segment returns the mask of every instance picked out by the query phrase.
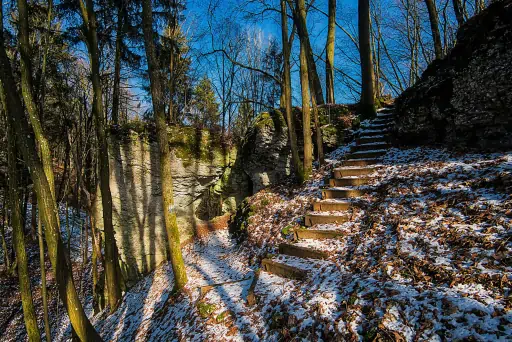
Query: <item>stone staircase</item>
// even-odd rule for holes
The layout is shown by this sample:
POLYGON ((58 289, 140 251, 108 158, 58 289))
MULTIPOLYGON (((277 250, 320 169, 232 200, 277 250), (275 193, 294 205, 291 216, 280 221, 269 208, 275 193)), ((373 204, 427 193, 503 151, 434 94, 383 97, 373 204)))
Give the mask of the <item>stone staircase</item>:
POLYGON ((371 121, 367 127, 363 126, 359 136, 356 140, 356 145, 351 148, 351 153, 334 168, 331 178, 321 192, 322 198, 313 203, 313 210, 305 216, 305 228, 294 230, 294 243, 282 243, 279 247, 279 256, 262 260, 262 271, 271 273, 281 277, 293 279, 305 279, 307 275, 307 269, 311 269, 311 263, 329 258, 329 252, 322 250, 321 243, 311 243, 315 248, 300 246, 300 241, 309 241, 335 239, 343 235, 343 231, 337 229, 338 224, 351 221, 353 207, 360 205, 362 201, 358 198, 373 191, 373 187, 369 185, 371 178, 371 174, 377 171, 379 167, 380 158, 386 154, 390 146, 389 141, 389 132, 394 122, 393 106, 378 110, 377 118, 371 121))

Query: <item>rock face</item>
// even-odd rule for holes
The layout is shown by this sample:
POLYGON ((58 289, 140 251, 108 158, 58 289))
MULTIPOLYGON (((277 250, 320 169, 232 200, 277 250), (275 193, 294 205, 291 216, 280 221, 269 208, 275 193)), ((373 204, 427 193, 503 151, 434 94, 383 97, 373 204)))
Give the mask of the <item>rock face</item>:
MULTIPOLYGON (((110 185, 113 201, 113 220, 117 245, 119 249, 122 269, 127 280, 134 280, 150 271, 167 259, 168 251, 167 235, 164 227, 162 211, 158 148, 156 143, 149 140, 146 136, 131 131, 126 135, 112 137, 110 147, 110 166, 111 174, 110 185)), ((183 128, 170 134, 174 152, 172 164, 174 196, 181 242, 185 242, 210 230, 225 227, 230 213, 235 211, 237 206, 249 193, 248 179, 236 162, 236 149, 223 148, 208 132, 189 128, 183 128)), ((96 215, 98 228, 103 229, 101 199, 96 197, 96 215)))
POLYGON ((486 148, 512 148, 512 0, 495 1, 480 14, 471 19, 459 29, 457 36, 457 44, 444 59, 435 61, 429 66, 415 85, 404 92, 396 101, 397 124, 396 129, 398 140, 405 144, 445 143, 451 145, 486 148))
MULTIPOLYGON (((230 216, 244 198, 268 186, 278 184, 291 173, 291 158, 286 121, 280 111, 272 111, 258 116, 249 129, 239 150, 223 145, 218 137, 205 130, 198 130, 191 127, 170 128, 170 143, 174 153, 172 162, 174 197, 181 242, 186 242, 211 230, 226 227, 230 216)), ((150 139, 148 128, 142 122, 132 122, 130 126, 113 133, 110 142, 110 185, 113 203, 113 220, 116 241, 120 254, 121 266, 127 280, 136 280, 167 259, 168 253, 167 235, 164 227, 162 211, 158 145, 150 139)), ((336 127, 352 126, 352 120, 345 107, 337 106, 325 112, 323 126, 326 150, 336 147, 345 134, 338 132, 336 127)), ((96 223, 99 229, 103 228, 101 199, 99 195, 95 200, 96 223)), ((300 120, 296 120, 298 146, 302 145, 302 132, 300 120)))
POLYGON ((283 179, 290 175, 291 156, 286 122, 280 111, 272 111, 260 114, 249 129, 243 142, 241 155, 242 163, 242 168, 249 178, 253 193, 271 185, 279 183, 283 179))

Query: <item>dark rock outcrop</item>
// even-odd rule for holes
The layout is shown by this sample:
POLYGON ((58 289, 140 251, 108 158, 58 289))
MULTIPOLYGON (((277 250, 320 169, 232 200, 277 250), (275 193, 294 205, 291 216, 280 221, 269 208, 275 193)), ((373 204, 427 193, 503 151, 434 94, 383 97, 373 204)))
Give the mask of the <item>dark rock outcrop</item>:
POLYGON ((512 148, 512 0, 496 1, 480 14, 471 19, 459 29, 455 46, 444 59, 435 61, 427 68, 418 82, 396 99, 397 122, 396 133, 399 142, 403 144, 420 144, 443 143, 451 145, 486 148, 512 148))

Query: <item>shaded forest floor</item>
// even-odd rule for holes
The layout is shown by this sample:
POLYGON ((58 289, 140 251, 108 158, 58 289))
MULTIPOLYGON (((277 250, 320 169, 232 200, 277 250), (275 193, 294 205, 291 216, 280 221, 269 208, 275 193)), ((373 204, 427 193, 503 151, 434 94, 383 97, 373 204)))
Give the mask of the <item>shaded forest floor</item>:
MULTIPOLYGON (((292 239, 291 228, 299 227, 313 200, 320 197, 320 187, 336 161, 348 151, 348 147, 333 152, 327 165, 315 173, 314 178, 301 188, 286 184, 262 191, 248 199, 251 212, 243 241, 239 243, 226 231, 216 232, 186 248, 184 252, 189 280, 186 291, 177 297, 171 296, 172 272, 170 265, 163 265, 129 290, 117 312, 110 316, 99 314, 92 321, 105 340, 133 341, 148 340, 224 341, 261 340, 272 341, 293 340, 298 337, 310 340, 422 341, 451 340, 503 341, 512 339, 512 304, 510 295, 512 276, 512 152, 488 154, 455 153, 433 148, 393 149, 385 156, 380 170, 371 175, 374 191, 360 198, 366 205, 353 209, 351 222, 323 227, 346 231, 346 235, 327 242, 304 240, 300 244, 329 252, 329 260, 308 262, 309 277, 305 281, 289 280, 261 271, 255 289, 258 304, 251 306, 247 304, 246 297, 261 259, 277 253, 277 244, 292 239), (206 291, 200 286, 222 284, 206 291)), ((61 308, 61 322, 54 322, 54 338, 62 341, 70 332, 61 308)), ((19 312, 9 325, 23 328, 19 312)), ((15 335, 4 336, 3 340, 15 340, 15 335)), ((90 295, 85 291, 85 301, 91 303, 90 295)), ((1 289, 7 285, 2 277, 1 289)))

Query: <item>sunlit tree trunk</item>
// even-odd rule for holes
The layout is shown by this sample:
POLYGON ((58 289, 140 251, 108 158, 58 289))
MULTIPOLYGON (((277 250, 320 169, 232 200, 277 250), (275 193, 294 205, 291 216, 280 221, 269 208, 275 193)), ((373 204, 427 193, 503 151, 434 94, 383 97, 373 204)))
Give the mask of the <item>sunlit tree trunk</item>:
POLYGON ((110 178, 108 148, 108 144, 106 135, 103 105, 102 98, 102 89, 100 77, 96 16, 95 16, 93 0, 86 0, 86 4, 81 0, 79 0, 81 9, 82 16, 86 29, 87 44, 91 63, 91 77, 94 96, 93 103, 93 112, 95 120, 98 145, 98 150, 100 181, 100 187, 102 203, 105 243, 105 256, 104 260, 106 280, 107 295, 111 313, 115 311, 119 305, 122 297, 121 288, 122 276, 119 268, 118 255, 112 220, 112 198, 110 190, 110 178))
POLYGON ((335 48, 336 10, 336 0, 329 0, 328 19, 328 28, 326 48, 326 102, 330 104, 335 104, 334 89, 334 52, 335 48))
POLYGON ((433 39, 435 55, 435 59, 441 59, 443 56, 443 52, 442 48, 441 37, 439 27, 439 23, 437 11, 435 3, 435 0, 425 0, 428 12, 431 29, 433 39))
POLYGON ((21 99, 16 91, 16 87, 9 60, 5 50, 3 38, 0 38, 0 79, 3 85, 2 90, 2 95, 5 100, 8 123, 13 127, 17 142, 17 146, 21 149, 25 162, 29 169, 38 198, 38 204, 42 220, 45 227, 45 235, 50 259, 52 263, 59 292, 69 316, 72 326, 82 341, 101 341, 101 337, 97 333, 85 314, 74 285, 71 268, 65 255, 65 248, 62 241, 58 221, 58 211, 50 189, 50 186, 46 177, 43 166, 36 154, 36 147, 23 113, 21 99))
POLYGON ((54 191, 54 179, 52 167, 51 153, 48 141, 44 135, 34 95, 32 81, 31 58, 31 52, 29 39, 28 12, 26 0, 18 0, 19 26, 18 34, 20 51, 21 86, 24 103, 27 110, 30 121, 34 131, 46 177, 49 183, 52 195, 55 196, 54 191))
MULTIPOLYGON (((18 275, 21 297, 22 301, 23 315, 29 341, 40 341, 40 335, 35 312, 31 290, 30 277, 28 269, 27 257, 25 245, 25 235, 23 231, 20 202, 18 188, 18 181, 19 171, 16 164, 17 160, 14 134, 11 125, 8 123, 7 146, 9 190, 11 214, 11 224, 13 232, 13 243, 16 255, 18 275)), ((2 101, 5 109, 5 99, 2 95, 2 101)))
MULTIPOLYGON (((309 34, 307 29, 306 12, 304 1, 300 0, 295 0, 295 8, 293 11, 293 16, 295 24, 297 28, 299 37, 301 41, 301 45, 304 45, 305 53, 308 65, 308 78, 312 87, 311 91, 316 100, 317 105, 321 105, 325 104, 323 93, 315 62, 312 48, 310 43, 309 34), (302 11, 301 7, 300 3, 302 3, 302 11)), ((291 4, 289 6, 293 8, 291 4)))
MULTIPOLYGON (((301 91, 302 103, 303 125, 304 153, 303 163, 304 175, 304 179, 307 180, 311 176, 312 170, 312 148, 311 125, 310 100, 309 87, 308 66, 306 43, 307 37, 303 34, 300 33, 302 29, 299 29, 300 47, 300 73, 301 91)), ((306 13, 304 0, 296 0, 296 5, 297 17, 305 17, 306 13)))
POLYGON ((151 0, 142 0, 142 22, 146 54, 150 83, 153 107, 155 118, 160 161, 160 174, 162 189, 162 205, 165 225, 169 241, 170 255, 175 282, 174 287, 174 291, 179 291, 187 284, 187 279, 185 267, 181 251, 180 243, 179 232, 176 220, 176 211, 174 206, 173 189, 173 183, 171 171, 171 156, 169 148, 169 142, 162 85, 163 85, 163 76, 160 74, 154 41, 152 6, 151 0))
POLYGON ((292 160, 298 182, 301 183, 304 181, 303 169, 299 154, 295 125, 295 121, 293 115, 291 88, 290 59, 290 47, 288 39, 288 23, 287 10, 285 0, 280 0, 281 10, 281 27, 283 50, 283 81, 281 99, 281 105, 285 110, 286 118, 288 126, 289 137, 292 156, 292 160))
POLYGON ((358 15, 359 21, 358 25, 359 33, 360 57, 362 84, 361 92, 360 109, 361 115, 365 118, 371 118, 376 115, 375 108, 374 79, 373 66, 370 36, 370 9, 369 0, 358 0, 358 15))

